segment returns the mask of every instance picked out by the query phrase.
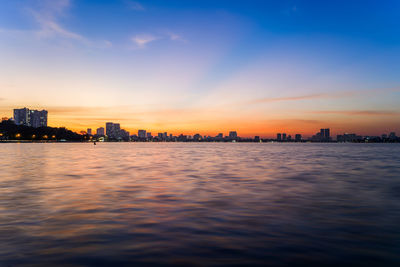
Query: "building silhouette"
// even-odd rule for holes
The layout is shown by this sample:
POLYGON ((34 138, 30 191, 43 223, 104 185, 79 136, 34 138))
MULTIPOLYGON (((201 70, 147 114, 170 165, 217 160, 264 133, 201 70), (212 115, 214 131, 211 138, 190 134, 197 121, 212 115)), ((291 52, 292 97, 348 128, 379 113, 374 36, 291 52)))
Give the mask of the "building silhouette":
POLYGON ((118 139, 120 136, 120 124, 118 123, 107 122, 106 125, 106 134, 108 138, 113 139, 118 139))
POLYGON ((23 125, 32 127, 36 128, 41 127, 47 127, 47 123, 48 111, 46 110, 30 110, 27 108, 23 108, 19 109, 14 109, 14 122, 18 125, 23 125))
POLYGON ((236 131, 230 131, 229 134, 229 139, 237 139, 238 136, 236 131))
POLYGON ((143 139, 147 138, 146 137, 146 130, 138 130, 138 138, 143 139))
POLYGON ((105 134, 105 133, 104 129, 105 131, 104 127, 99 127, 98 129, 97 127, 96 134, 96 135, 100 136, 104 136, 105 134))

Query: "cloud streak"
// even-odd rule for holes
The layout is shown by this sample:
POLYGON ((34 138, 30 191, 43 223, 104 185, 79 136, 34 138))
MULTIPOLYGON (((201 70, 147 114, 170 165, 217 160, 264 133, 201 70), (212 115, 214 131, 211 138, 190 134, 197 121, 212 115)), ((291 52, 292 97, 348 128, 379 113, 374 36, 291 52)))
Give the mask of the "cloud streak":
POLYGON ((339 115, 360 116, 396 116, 400 115, 400 111, 382 110, 321 110, 319 111, 310 111, 307 113, 318 114, 328 114, 339 115))
POLYGON ((299 96, 287 97, 281 97, 271 98, 267 97, 267 98, 256 99, 249 102, 250 103, 254 104, 265 103, 279 102, 286 101, 293 101, 306 100, 320 98, 324 98, 327 96, 324 94, 312 94, 308 95, 299 96))
POLYGON ((131 40, 134 44, 134 48, 141 49, 146 48, 148 44, 152 43, 153 42, 162 40, 179 41, 186 42, 186 40, 180 35, 173 33, 169 32, 157 35, 151 34, 139 34, 132 37, 131 36, 131 40))

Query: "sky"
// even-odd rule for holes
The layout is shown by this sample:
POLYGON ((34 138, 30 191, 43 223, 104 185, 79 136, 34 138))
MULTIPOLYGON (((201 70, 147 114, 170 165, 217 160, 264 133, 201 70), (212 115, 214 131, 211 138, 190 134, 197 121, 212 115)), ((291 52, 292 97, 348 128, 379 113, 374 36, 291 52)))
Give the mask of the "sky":
POLYGON ((236 130, 240 136, 274 137, 279 132, 309 136, 323 128, 331 128, 332 134, 351 133, 378 135, 394 131, 400 133, 400 1, 297 1, 173 0, 143 1, 121 0, 108 1, 94 0, 0 0, 0 117, 12 117, 13 108, 48 109, 48 126, 68 128, 77 131, 104 126, 107 121, 118 123, 133 134, 143 128, 155 134, 159 132, 212 135, 236 130))

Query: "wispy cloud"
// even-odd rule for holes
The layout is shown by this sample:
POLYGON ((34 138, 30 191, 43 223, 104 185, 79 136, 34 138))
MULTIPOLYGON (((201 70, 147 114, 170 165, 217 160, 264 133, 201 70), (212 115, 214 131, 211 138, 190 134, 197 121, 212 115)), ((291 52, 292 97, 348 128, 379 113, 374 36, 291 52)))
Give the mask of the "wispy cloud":
POLYGON ((280 102, 282 101, 292 101, 305 100, 319 98, 323 98, 327 96, 324 94, 311 94, 309 95, 298 96, 288 97, 280 97, 272 98, 270 97, 258 99, 253 100, 248 103, 252 103, 255 104, 262 103, 280 102))
POLYGON ((134 48, 138 49, 146 48, 148 44, 155 41, 166 40, 177 41, 181 41, 186 42, 186 40, 180 35, 170 32, 165 32, 167 33, 162 33, 157 35, 151 34, 139 34, 132 37, 131 36, 131 40, 134 44, 134 48))
POLYGON ((160 38, 151 34, 140 34, 142 35, 137 35, 131 38, 132 42, 135 44, 135 48, 145 48, 147 45, 148 44, 159 39, 161 39, 160 38))
POLYGON ((167 35, 170 40, 175 41, 181 41, 186 42, 186 41, 181 35, 171 32, 167 32, 167 35))
POLYGON ((73 39, 81 42, 87 44, 89 44, 89 42, 86 38, 81 35, 68 30, 64 28, 58 23, 54 20, 47 18, 43 16, 39 13, 33 10, 31 12, 34 17, 36 21, 40 26, 40 30, 37 33, 38 36, 43 38, 47 38, 51 37, 58 36, 69 39, 73 39))
POLYGON ((270 103, 274 102, 291 101, 311 100, 314 99, 335 98, 339 98, 348 96, 352 96, 356 93, 352 92, 342 92, 338 93, 326 93, 312 94, 296 96, 280 97, 268 97, 259 99, 255 99, 248 102, 248 104, 253 104, 270 103))
POLYGON ((34 20, 38 26, 37 29, 28 31, 24 30, 15 30, 1 29, 0 33, 10 34, 20 36, 26 35, 31 36, 35 36, 41 39, 49 39, 72 40, 84 45, 92 47, 105 48, 112 46, 111 42, 106 40, 93 41, 80 34, 70 30, 61 25, 60 18, 64 17, 71 4, 71 0, 43 0, 41 1, 32 1, 30 6, 25 8, 27 12, 34 20))
POLYGON ((138 11, 143 11, 145 10, 144 6, 140 3, 139 2, 126 0, 125 2, 129 9, 135 10, 138 11))
POLYGON ((320 110, 318 111, 310 111, 307 113, 318 114, 336 114, 341 115, 360 116, 396 116, 400 115, 400 111, 384 110, 320 110))

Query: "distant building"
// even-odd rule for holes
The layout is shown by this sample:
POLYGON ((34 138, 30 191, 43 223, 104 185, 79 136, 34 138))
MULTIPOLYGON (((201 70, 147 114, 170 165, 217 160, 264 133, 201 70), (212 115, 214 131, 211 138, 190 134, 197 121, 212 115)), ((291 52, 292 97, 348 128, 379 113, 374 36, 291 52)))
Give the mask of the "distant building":
POLYGON ((230 131, 229 134, 229 138, 232 139, 237 139, 238 135, 237 137, 237 132, 235 131, 230 131))
POLYGON ((393 140, 397 138, 396 133, 395 132, 391 132, 389 135, 389 139, 392 139, 393 140))
POLYGON ((282 136, 282 141, 287 141, 286 133, 283 133, 282 136))
POLYGON ((47 127, 47 123, 48 111, 44 110, 38 111, 40 110, 30 110, 27 108, 24 108, 20 109, 14 109, 14 120, 17 125, 22 125, 34 127, 36 128, 41 127, 47 127))
POLYGON ((143 139, 147 138, 146 137, 146 130, 138 130, 138 138, 143 139))
POLYGON ((282 141, 282 135, 283 134, 279 133, 277 135, 277 141, 282 141))
POLYGON ((90 135, 92 135, 92 129, 90 128, 87 129, 87 134, 90 135))
POLYGON ((324 129, 320 129, 320 133, 319 138, 320 136, 321 141, 330 141, 331 137, 330 139, 330 129, 328 128, 324 129))
POLYGON ((21 108, 23 109, 14 109, 14 120, 15 124, 20 125, 24 125, 29 126, 29 109, 25 108, 21 108))
POLYGON ((99 127, 101 128, 97 128, 96 133, 96 135, 100 136, 104 136, 105 134, 104 127, 99 127))
POLYGON ((330 141, 331 137, 330 136, 330 130, 331 129, 327 128, 325 129, 324 130, 324 137, 326 141, 330 141))
POLYGON ((353 133, 351 134, 345 133, 342 135, 337 135, 337 141, 340 142, 359 142, 364 138, 361 136, 359 136, 353 133))
POLYGON ((127 141, 129 141, 130 135, 131 134, 127 131, 123 129, 121 129, 119 130, 119 134, 117 138, 117 139, 121 139, 127 141))
POLYGON ((197 141, 201 141, 202 140, 202 136, 199 134, 195 134, 193 137, 194 140, 197 141))
POLYGON ((260 142, 261 140, 260 141, 260 136, 255 136, 254 138, 254 142, 260 142))
POLYGON ((147 134, 146 134, 148 139, 152 139, 153 138, 151 132, 147 132, 147 134))
POLYGON ((320 132, 316 133, 311 139, 311 141, 318 142, 330 142, 332 139, 330 135, 330 129, 328 128, 324 129, 320 129, 320 132))
POLYGON ((107 122, 106 125, 106 134, 108 138, 113 139, 121 139, 121 133, 120 124, 118 123, 107 122))
POLYGON ((30 126, 37 128, 40 127, 47 127, 47 121, 48 111, 44 110, 39 111, 37 110, 30 110, 30 115, 29 113, 30 119, 30 126))
POLYGON ((300 134, 296 134, 295 137, 295 141, 297 142, 301 142, 302 138, 302 135, 300 134))

